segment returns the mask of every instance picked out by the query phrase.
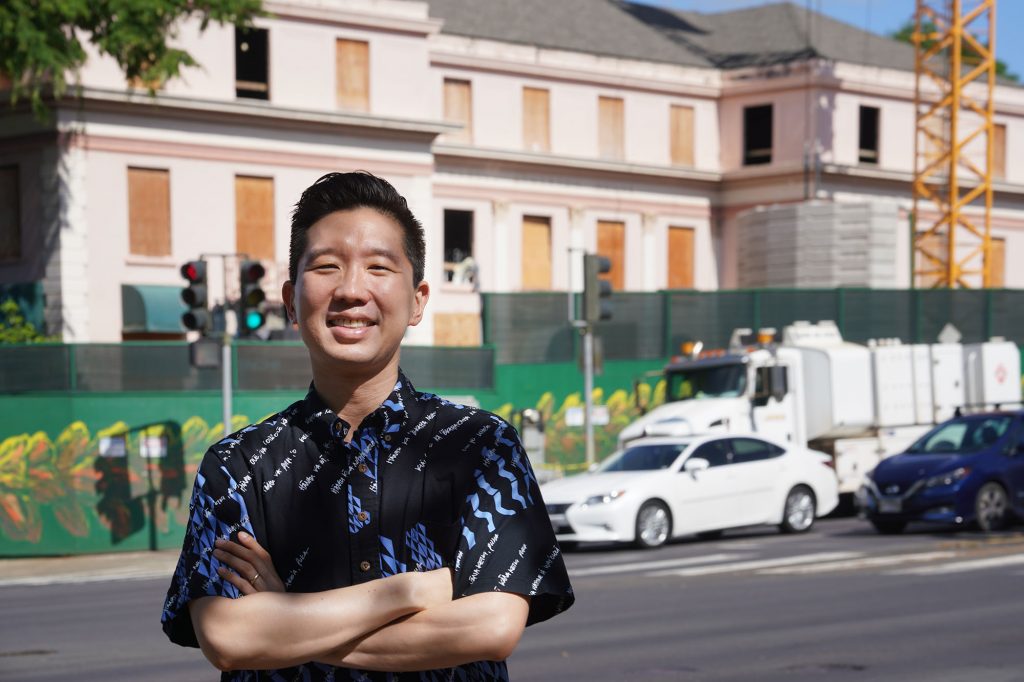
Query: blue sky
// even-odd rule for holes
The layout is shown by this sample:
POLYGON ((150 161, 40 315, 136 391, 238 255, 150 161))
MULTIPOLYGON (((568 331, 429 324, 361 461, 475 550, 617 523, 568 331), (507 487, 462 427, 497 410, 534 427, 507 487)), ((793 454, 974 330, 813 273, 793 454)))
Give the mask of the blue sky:
MULTIPOLYGON (((913 16, 916 4, 915 0, 794 0, 794 3, 804 7, 809 6, 837 19, 880 34, 890 34, 913 16)), ((998 0, 997 5, 997 26, 996 47, 997 57, 1006 63, 1010 71, 1024 78, 1024 0, 998 0)), ((640 0, 649 3, 688 11, 715 12, 766 4, 778 0, 640 0)))

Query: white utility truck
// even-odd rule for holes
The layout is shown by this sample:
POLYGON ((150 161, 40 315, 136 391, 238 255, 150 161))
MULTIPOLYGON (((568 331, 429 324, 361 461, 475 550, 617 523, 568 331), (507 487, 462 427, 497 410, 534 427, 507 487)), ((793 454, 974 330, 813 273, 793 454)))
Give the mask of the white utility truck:
POLYGON ((715 432, 760 433, 785 441, 802 444, 833 455, 840 493, 853 493, 880 459, 903 450, 933 425, 952 417, 959 410, 1010 408, 1021 403, 1020 351, 1014 343, 999 339, 973 344, 946 343, 905 345, 891 338, 869 342, 868 346, 845 342, 833 321, 816 323, 798 322, 784 328, 779 343, 774 330, 735 330, 728 349, 700 352, 699 345, 689 358, 677 358, 665 368, 666 401, 630 424, 619 434, 619 446, 641 436, 706 434, 715 432))

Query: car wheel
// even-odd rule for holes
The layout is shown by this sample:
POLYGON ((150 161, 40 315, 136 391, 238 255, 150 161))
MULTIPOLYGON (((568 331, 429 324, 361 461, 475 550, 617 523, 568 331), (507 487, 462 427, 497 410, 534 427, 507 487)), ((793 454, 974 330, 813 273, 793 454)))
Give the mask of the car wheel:
POLYGON ((816 504, 813 492, 805 486, 795 486, 788 494, 784 506, 783 518, 779 528, 784 533, 802 533, 808 531, 815 522, 816 504))
POLYGON ((878 519, 872 519, 871 523, 878 533, 888 535, 893 535, 901 533, 905 528, 907 523, 903 521, 899 521, 878 519))
POLYGON ((724 532, 723 530, 712 530, 710 531, 705 531, 696 533, 696 537, 702 540, 713 540, 721 538, 724 532))
POLYGON ((975 510, 976 524, 981 531, 988 532, 1003 529, 1008 525, 1009 517, 1009 503, 1006 491, 999 483, 990 482, 983 485, 978 492, 975 501, 975 510))
POLYGON ((652 549, 662 546, 667 540, 671 533, 671 517, 667 507, 662 503, 654 500, 643 503, 637 515, 634 542, 637 547, 644 549, 652 549))

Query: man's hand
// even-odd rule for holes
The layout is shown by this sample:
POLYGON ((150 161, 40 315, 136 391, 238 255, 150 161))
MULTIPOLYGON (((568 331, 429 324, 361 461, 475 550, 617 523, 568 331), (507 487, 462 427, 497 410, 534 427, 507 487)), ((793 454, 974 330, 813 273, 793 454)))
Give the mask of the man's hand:
POLYGON ((219 575, 226 581, 232 584, 244 595, 265 591, 276 592, 285 592, 285 586, 278 575, 268 552, 258 543, 254 537, 244 532, 238 532, 238 543, 229 540, 219 539, 215 542, 214 557, 232 569, 218 568, 219 575))

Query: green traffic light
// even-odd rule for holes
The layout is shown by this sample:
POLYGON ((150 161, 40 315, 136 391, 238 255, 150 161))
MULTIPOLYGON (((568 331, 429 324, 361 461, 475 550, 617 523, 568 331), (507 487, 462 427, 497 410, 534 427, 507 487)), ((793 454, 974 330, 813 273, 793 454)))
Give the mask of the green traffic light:
POLYGON ((255 330, 263 326, 265 319, 264 315, 258 311, 254 310, 246 311, 245 320, 245 325, 248 330, 255 330))

